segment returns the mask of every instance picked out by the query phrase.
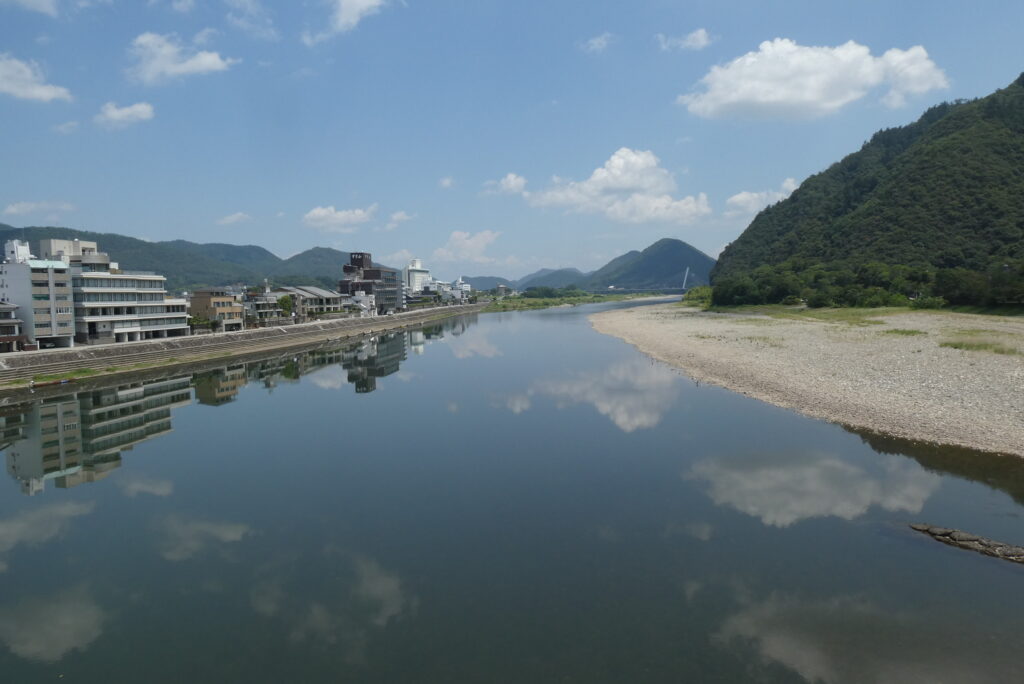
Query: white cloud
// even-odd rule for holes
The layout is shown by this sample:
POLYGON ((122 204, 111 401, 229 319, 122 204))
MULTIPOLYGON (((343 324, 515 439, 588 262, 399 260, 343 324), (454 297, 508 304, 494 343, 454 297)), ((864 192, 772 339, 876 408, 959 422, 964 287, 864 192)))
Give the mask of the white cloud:
POLYGON ((94 116, 93 120, 96 124, 110 128, 123 128, 139 122, 150 120, 154 117, 154 108, 150 103, 142 102, 118 108, 115 102, 107 102, 102 107, 100 113, 94 116))
POLYGON ((52 17, 56 17, 58 13, 57 0, 0 0, 0 4, 15 5, 28 10, 46 14, 52 17))
POLYGON ((922 469, 916 462, 891 457, 881 460, 881 471, 874 473, 829 454, 809 452, 794 452, 766 458, 763 454, 724 456, 699 462, 693 467, 693 476, 709 483, 709 496, 718 505, 725 505, 758 518, 766 525, 784 527, 813 517, 837 517, 849 521, 862 515, 875 505, 894 512, 918 513, 940 483, 939 477, 922 469))
POLYGON ((446 176, 439 179, 438 184, 442 189, 449 189, 453 187, 455 183, 454 179, 450 176, 446 176))
POLYGON ((39 65, 34 62, 26 62, 13 58, 7 53, 0 53, 0 93, 8 94, 17 98, 47 102, 55 100, 61 100, 72 101, 72 96, 66 88, 45 83, 45 77, 39 65))
POLYGON ((67 135, 75 132, 79 127, 79 122, 74 120, 53 126, 54 131, 67 135))
POLYGON ((216 29, 208 27, 197 32, 193 38, 192 42, 197 45, 205 45, 212 41, 220 32, 216 29))
POLYGON ((404 211, 399 211, 391 213, 389 220, 381 229, 381 230, 389 232, 394 230, 400 225, 413 219, 415 217, 404 211))
POLYGON ((433 258, 438 261, 453 262, 492 263, 494 259, 485 255, 485 251, 499 236, 501 232, 486 230, 473 234, 463 231, 453 231, 445 245, 433 251, 433 258))
POLYGON ((190 558, 203 550, 211 544, 224 544, 238 542, 253 532, 246 524, 197 520, 183 520, 172 517, 164 521, 163 527, 164 537, 161 546, 161 555, 166 559, 172 561, 181 561, 190 558))
POLYGON ((525 394, 511 395, 505 399, 504 406, 515 415, 518 415, 530 409, 532 405, 530 397, 525 394))
POLYGON ((638 429, 651 428, 657 425, 665 411, 669 409, 678 394, 677 377, 670 370, 639 360, 618 363, 602 371, 580 373, 567 379, 542 380, 534 384, 529 393, 533 395, 540 394, 555 398, 560 408, 577 403, 591 404, 601 415, 607 416, 620 430, 628 433, 638 429))
POLYGON ((768 206, 787 198, 799 185, 794 178, 786 178, 778 191, 771 190, 755 192, 749 191, 742 191, 726 199, 727 210, 725 216, 733 216, 756 213, 768 206))
POLYGON ((586 40, 579 44, 580 49, 591 54, 597 54, 606 50, 616 39, 612 33, 608 32, 603 33, 586 40))
POLYGON ((140 35, 133 40, 130 51, 137 61, 136 65, 129 70, 130 74, 141 82, 150 85, 186 76, 224 71, 242 60, 233 58, 222 58, 219 53, 208 51, 197 51, 181 44, 177 37, 172 34, 162 35, 148 32, 140 35))
POLYGON ((76 207, 70 203, 64 202, 45 202, 17 202, 7 205, 4 210, 4 215, 21 215, 36 214, 48 212, 53 213, 67 212, 74 211, 76 207))
POLYGON ((410 251, 406 249, 402 249, 398 251, 387 255, 382 258, 384 262, 395 265, 400 264, 407 264, 410 260, 414 258, 414 254, 410 251))
POLYGON ((695 51, 704 49, 710 45, 712 40, 706 29, 700 28, 686 35, 676 37, 658 33, 655 37, 659 45, 660 50, 664 51, 681 50, 691 50, 695 51))
POLYGON ((338 34, 353 30, 365 18, 379 12, 386 3, 386 0, 330 0, 329 4, 334 7, 326 29, 318 33, 303 32, 301 41, 308 46, 314 45, 330 38, 338 34))
POLYGON ((802 46, 789 39, 777 38, 760 44, 758 51, 745 54, 724 65, 714 66, 700 81, 704 91, 679 96, 677 101, 694 114, 706 118, 741 116, 781 118, 813 118, 828 115, 865 96, 873 88, 886 84, 890 89, 881 101, 887 106, 896 107, 905 104, 905 96, 948 87, 946 76, 930 58, 922 46, 914 46, 907 50, 890 49, 880 57, 872 57, 869 48, 852 41, 836 47, 818 46, 802 46))
POLYGON ((270 14, 259 0, 224 0, 230 9, 227 18, 228 23, 256 38, 267 40, 275 40, 279 37, 270 14))
POLYGON ((195 6, 195 0, 172 0, 171 5, 172 9, 180 13, 189 13, 195 6))
POLYGON ((303 222, 307 225, 326 232, 341 233, 351 233, 356 231, 359 225, 363 224, 372 219, 379 205, 375 203, 364 209, 360 208, 343 210, 336 210, 333 205, 325 207, 315 207, 304 215, 303 222))
POLYGON ((133 498, 140 494, 148 494, 153 496, 164 497, 171 495, 174 489, 174 483, 169 480, 148 478, 141 476, 134 477, 123 477, 118 480, 118 484, 126 496, 133 498))
POLYGON ((217 221, 216 223, 223 226, 236 224, 242 222, 249 221, 252 217, 243 212, 235 212, 235 213, 225 216, 217 221))
POLYGON ((611 220, 626 223, 642 223, 655 221, 678 223, 689 223, 711 212, 705 193, 676 199, 672 196, 677 187, 671 173, 661 167, 659 159, 651 152, 623 147, 617 151, 585 181, 567 181, 555 177, 553 187, 541 192, 523 194, 532 205, 543 207, 561 207, 580 213, 602 213, 611 220))
MULTIPOLYGON (((0 563, 3 563, 3 556, 20 545, 39 545, 63 533, 74 518, 91 513, 95 507, 93 502, 81 503, 68 502, 31 509, 6 519, 0 519, 0 563)), ((0 565, 0 570, 5 566, 0 565)))
POLYGON ((486 181, 485 186, 489 192, 507 194, 522 194, 525 190, 528 181, 522 176, 510 172, 498 181, 486 181))
POLYGON ((57 662, 70 652, 76 650, 84 650, 102 634, 106 615, 83 585, 54 594, 22 600, 18 605, 0 610, 0 639, 13 654, 26 659, 48 663, 57 662))

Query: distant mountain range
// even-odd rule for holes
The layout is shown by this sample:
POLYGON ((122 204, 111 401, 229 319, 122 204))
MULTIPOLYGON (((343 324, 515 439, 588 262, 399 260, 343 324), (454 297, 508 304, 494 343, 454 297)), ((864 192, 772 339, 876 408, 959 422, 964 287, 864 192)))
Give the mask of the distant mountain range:
POLYGON ((0 243, 13 239, 26 240, 34 247, 41 238, 93 240, 124 269, 153 271, 166 275, 169 289, 176 290, 241 283, 256 284, 268 278, 278 285, 317 285, 335 288, 341 273, 341 265, 348 262, 349 253, 329 248, 315 247, 284 260, 260 246, 213 243, 202 244, 181 240, 150 242, 114 233, 102 233, 59 227, 39 227, 17 228, 0 223, 0 243))
POLYGON ((611 286, 624 289, 673 289, 682 287, 686 270, 690 269, 687 286, 707 285, 715 260, 688 244, 677 239, 666 238, 658 241, 642 251, 631 251, 616 258, 596 271, 585 273, 575 268, 551 269, 542 269, 515 281, 489 276, 463 277, 464 281, 469 283, 476 289, 487 290, 503 283, 520 291, 531 287, 552 287, 559 288, 572 285, 591 290, 606 289, 611 286))

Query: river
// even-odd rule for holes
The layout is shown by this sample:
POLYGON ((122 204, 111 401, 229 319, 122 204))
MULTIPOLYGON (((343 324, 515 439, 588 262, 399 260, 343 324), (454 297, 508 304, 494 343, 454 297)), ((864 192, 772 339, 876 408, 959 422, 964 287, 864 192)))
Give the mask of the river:
POLYGON ((0 411, 5 481, 0 484, 0 673, 4 682, 727 682, 1007 682, 1019 679, 1024 567, 939 544, 907 527, 913 521, 958 528, 1006 542, 1023 543, 1024 460, 866 436, 690 380, 619 341, 592 331, 586 315, 618 304, 463 317, 362 341, 164 377, 126 378, 6 397, 0 411))

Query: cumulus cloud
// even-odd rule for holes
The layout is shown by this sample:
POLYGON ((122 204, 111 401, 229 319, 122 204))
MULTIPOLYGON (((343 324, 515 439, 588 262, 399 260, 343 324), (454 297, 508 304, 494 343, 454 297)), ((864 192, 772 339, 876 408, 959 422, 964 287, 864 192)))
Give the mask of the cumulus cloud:
POLYGON ((398 211, 391 214, 388 221, 381 229, 382 230, 388 232, 395 230, 397 228, 403 223, 410 221, 415 217, 404 211, 398 211))
POLYGON ((38 64, 19 60, 6 53, 0 53, 0 92, 17 98, 47 102, 58 100, 72 101, 72 97, 67 88, 46 83, 44 74, 38 64))
POLYGON ((414 258, 414 254, 410 251, 406 249, 401 249, 396 252, 386 255, 382 258, 385 263, 398 264, 403 264, 407 263, 414 258))
POLYGON ((329 4, 333 7, 327 28, 321 32, 313 33, 308 31, 303 33, 301 37, 302 42, 308 46, 312 46, 335 36, 355 29, 363 19, 379 12, 386 3, 386 0, 330 0, 329 4))
POLYGON ((223 226, 235 224, 251 220, 251 216, 243 212, 236 212, 219 219, 216 223, 223 226))
POLYGON ((58 11, 57 0, 0 0, 0 5, 11 5, 18 6, 24 9, 41 13, 54 17, 58 16, 58 11))
POLYGON ((677 377, 667 369, 638 359, 617 364, 599 371, 586 372, 564 379, 539 380, 531 388, 528 394, 549 396, 557 400, 559 408, 579 403, 590 404, 601 414, 609 418, 618 428, 627 433, 656 426, 679 394, 677 377))
POLYGON ((110 128, 124 128, 133 124, 153 119, 155 115, 154 107, 145 101, 119 108, 114 102, 107 102, 101 108, 99 113, 92 118, 95 124, 110 128))
POLYGON ((766 207, 787 198, 799 185, 794 178, 786 178, 781 185, 779 190, 769 190, 756 192, 748 191, 742 191, 726 199, 726 216, 734 216, 748 214, 754 214, 766 207))
POLYGON ((522 176, 510 172, 498 181, 487 181, 484 185, 488 192, 506 194, 520 194, 524 193, 528 181, 522 176))
POLYGON ((493 263, 495 259, 484 254, 487 248, 500 236, 500 232, 488 230, 484 230, 473 234, 463 231, 453 231, 445 245, 434 250, 433 257, 436 261, 451 262, 493 263))
POLYGON ((360 208, 343 210, 337 210, 333 205, 324 207, 319 206, 312 209, 304 215, 303 222, 307 225, 325 232, 338 233, 351 233, 356 231, 359 225, 364 224, 371 220, 379 206, 375 203, 364 209, 360 208))
POLYGON ((0 519, 0 570, 4 567, 4 556, 20 545, 40 545, 62 534, 68 527, 73 519, 91 513, 95 507, 93 502, 80 503, 76 502, 67 502, 27 510, 9 518, 0 519))
POLYGON ((53 130, 59 133, 66 135, 73 133, 79 128, 79 122, 74 120, 53 126, 53 130))
POLYGON ((106 614, 83 585, 50 595, 25 599, 15 606, 0 609, 0 639, 13 654, 26 659, 48 663, 57 662, 71 651, 84 650, 103 633, 106 614))
POLYGON ((195 0, 172 0, 171 5, 172 9, 180 13, 189 13, 195 6, 195 0))
POLYGON ((926 471, 914 462, 892 457, 883 460, 881 471, 873 473, 831 454, 808 452, 793 452, 769 457, 759 454, 727 456, 701 461, 693 467, 692 476, 709 482, 709 496, 718 505, 725 505, 760 519, 766 526, 785 527, 806 519, 818 517, 836 517, 846 520, 855 519, 877 505, 888 511, 917 513, 940 484, 939 477, 926 471))
POLYGON ((140 35, 132 41, 130 52, 137 62, 128 72, 135 78, 145 84, 151 85, 187 76, 224 71, 242 60, 233 58, 222 58, 219 53, 210 51, 199 51, 183 45, 174 34, 163 35, 148 32, 140 35))
POLYGON ((658 43, 660 50, 666 52, 674 50, 691 50, 695 51, 704 49, 710 45, 712 40, 707 30, 703 28, 699 28, 690 33, 683 36, 674 37, 659 33, 655 37, 658 43))
POLYGON ((454 179, 450 176, 446 176, 439 179, 438 184, 442 189, 449 189, 453 187, 455 183, 454 179))
POLYGON ((238 542, 252 533, 251 528, 246 524, 198 520, 186 520, 172 517, 165 520, 162 526, 163 537, 160 553, 165 559, 176 562, 186 560, 196 555, 212 544, 221 545, 238 542))
POLYGON ((582 51, 592 54, 600 53, 606 50, 615 40, 615 36, 609 32, 605 32, 582 42, 579 46, 582 51))
POLYGON ((132 498, 140 494, 146 494, 154 496, 163 497, 173 494, 174 486, 173 482, 169 480, 149 478, 138 476, 134 477, 123 477, 118 480, 118 484, 125 495, 132 498))
POLYGON ((18 202, 7 205, 4 210, 4 215, 13 215, 18 216, 23 215, 44 213, 48 212, 53 213, 69 212, 75 210, 75 206, 66 202, 47 202, 18 202))
POLYGON ((279 36, 273 20, 268 10, 263 6, 259 0, 224 0, 230 9, 227 15, 227 22, 235 27, 256 38, 267 40, 276 40, 279 36))
POLYGON ((660 166, 660 160, 650 150, 635 150, 624 147, 618 150, 585 181, 568 181, 555 177, 552 187, 540 192, 523 194, 532 205, 542 207, 562 207, 578 213, 602 213, 611 220, 624 223, 668 222, 675 223, 690 223, 711 213, 705 193, 675 199, 676 184, 672 174, 660 166))
POLYGON ((904 105, 906 96, 949 87, 945 73, 931 60, 923 46, 914 46, 907 50, 892 49, 875 58, 867 47, 851 41, 837 47, 800 45, 789 39, 777 38, 761 43, 757 52, 749 52, 723 65, 714 66, 700 81, 701 91, 679 96, 677 101, 694 114, 706 118, 737 116, 780 118, 813 118, 835 113, 843 107, 864 97, 871 89, 884 85, 890 88, 881 101, 887 106, 896 107, 904 105))

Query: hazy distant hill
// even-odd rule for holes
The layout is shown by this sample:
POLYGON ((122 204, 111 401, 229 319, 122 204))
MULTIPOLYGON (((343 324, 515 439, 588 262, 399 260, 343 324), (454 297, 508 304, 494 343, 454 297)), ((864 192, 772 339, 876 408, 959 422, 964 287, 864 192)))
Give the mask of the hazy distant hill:
POLYGON ((507 279, 499 277, 487 276, 462 276, 463 281, 471 285, 474 290, 490 290, 495 288, 499 285, 505 285, 513 288, 513 283, 507 279))
POLYGON ((100 233, 60 227, 37 227, 17 228, 0 223, 0 243, 10 239, 27 240, 34 248, 38 240, 48 238, 89 240, 97 242, 101 250, 107 252, 123 269, 156 271, 168 277, 168 287, 174 290, 239 283, 257 284, 268 278, 279 284, 313 284, 335 287, 341 273, 341 265, 348 261, 348 253, 326 248, 316 247, 284 260, 261 247, 249 245, 242 246, 216 243, 200 244, 182 240, 150 242, 114 233, 100 233))
POLYGON ((934 294, 962 303, 1024 301, 1024 78, 1024 74, 1008 87, 981 99, 942 104, 927 110, 916 123, 877 132, 861 149, 804 181, 790 197, 760 212, 742 235, 724 250, 714 271, 716 302, 751 303, 799 295, 820 304, 894 304, 907 301, 905 295, 934 294))
MULTIPOLYGON (((511 286, 519 290, 524 290, 530 287, 563 287, 574 284, 585 289, 599 290, 613 286, 624 289, 677 289, 682 287, 687 268, 691 271, 687 283, 688 287, 708 284, 711 270, 716 260, 679 239, 666 238, 656 242, 642 251, 632 251, 615 258, 598 270, 590 273, 584 273, 575 268, 553 269, 542 269, 513 282, 511 286)), ((492 289, 496 281, 509 282, 504 279, 492 277, 478 277, 467 280, 478 289, 492 289)))

